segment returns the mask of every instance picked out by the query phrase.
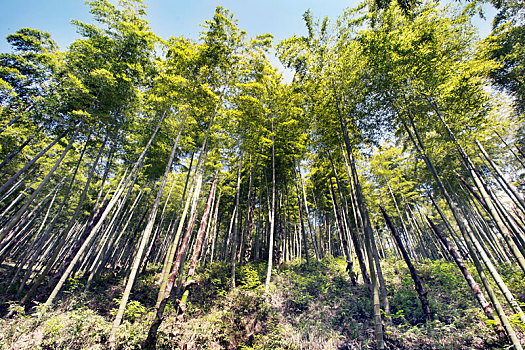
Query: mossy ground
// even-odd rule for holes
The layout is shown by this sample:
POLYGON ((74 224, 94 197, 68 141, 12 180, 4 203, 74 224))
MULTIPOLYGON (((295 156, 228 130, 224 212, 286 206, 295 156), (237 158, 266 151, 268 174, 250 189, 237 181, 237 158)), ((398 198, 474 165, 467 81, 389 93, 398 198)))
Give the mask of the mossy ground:
MULTIPOLYGON (((370 296, 365 285, 352 286, 345 270, 345 261, 338 259, 328 259, 308 266, 296 263, 284 264, 275 269, 269 295, 264 294, 265 264, 252 264, 240 267, 237 272, 237 288, 230 288, 230 266, 220 263, 201 269, 197 275, 199 284, 192 288, 187 311, 183 323, 176 318, 175 309, 171 304, 167 307, 166 317, 159 331, 158 349, 375 349, 370 296)), ((435 319, 431 322, 424 322, 420 304, 404 261, 386 260, 382 266, 389 293, 390 313, 386 319, 386 347, 392 349, 506 349, 505 343, 497 338, 482 314, 464 280, 453 263, 440 261, 436 262, 426 261, 417 264, 418 272, 424 284, 435 319)), ((12 303, 9 307, 16 310, 14 317, 0 319, 0 349, 106 349, 114 313, 124 282, 109 273, 96 280, 90 291, 85 292, 82 279, 72 280, 56 307, 46 311, 37 306, 28 311, 12 303)), ((145 338, 153 313, 158 288, 159 266, 150 266, 137 282, 117 339, 119 349, 138 349, 145 338)), ((518 300, 525 302, 525 276, 511 266, 502 266, 501 272, 518 300)), ((516 317, 512 317, 515 328, 523 340, 523 329, 516 317)), ((4 300, 9 300, 7 291, 4 300)))

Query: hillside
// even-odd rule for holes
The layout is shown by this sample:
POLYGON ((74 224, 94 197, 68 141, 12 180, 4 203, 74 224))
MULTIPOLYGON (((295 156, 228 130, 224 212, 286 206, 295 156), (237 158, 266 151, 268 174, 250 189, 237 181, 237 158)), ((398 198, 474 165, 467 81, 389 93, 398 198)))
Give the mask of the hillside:
MULTIPOLYGON (((193 287, 184 319, 177 319, 174 307, 169 307, 162 327, 159 331, 158 349, 375 349, 372 307, 368 290, 363 284, 352 286, 344 260, 329 259, 310 267, 293 263, 280 266, 276 272, 269 297, 265 297, 261 281, 265 272, 264 265, 247 265, 239 269, 239 287, 230 289, 228 266, 218 263, 199 272, 197 276, 198 284, 193 287)), ((385 316, 386 349, 506 349, 505 342, 492 334, 490 323, 480 312, 473 297, 453 263, 424 261, 417 265, 436 319, 426 324, 405 264, 400 260, 386 259, 383 268, 388 284, 391 313, 385 316)), ((123 281, 110 276, 105 276, 95 282, 93 290, 85 293, 82 280, 71 280, 63 298, 54 309, 44 313, 26 314, 20 309, 11 320, 3 319, 0 324, 2 349, 103 349, 107 347, 112 318, 118 305, 116 297, 122 292, 123 281), (113 285, 108 291, 105 287, 108 283, 113 285)), ((151 266, 139 280, 126 310, 124 323, 120 327, 117 343, 119 349, 138 349, 146 337, 148 326, 152 322, 158 268, 151 266)), ((513 269, 507 268, 504 276, 521 302, 525 301, 525 279, 515 280, 513 269)), ((525 329, 514 319, 520 337, 523 342, 525 329)))

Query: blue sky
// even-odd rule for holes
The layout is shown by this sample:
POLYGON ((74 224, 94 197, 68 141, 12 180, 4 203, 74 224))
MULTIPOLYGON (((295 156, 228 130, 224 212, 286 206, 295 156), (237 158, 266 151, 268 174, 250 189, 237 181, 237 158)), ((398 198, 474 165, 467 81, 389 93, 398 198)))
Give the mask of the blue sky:
MULTIPOLYGON (((172 36, 178 36, 182 35, 189 38, 196 38, 201 30, 200 24, 212 17, 216 6, 220 5, 234 12, 240 28, 246 31, 250 37, 260 34, 272 33, 277 41, 287 38, 295 34, 304 35, 306 31, 301 15, 310 8, 315 17, 335 19, 342 14, 345 8, 357 5, 358 0, 210 0, 143 0, 148 7, 147 17, 153 31, 159 36, 166 39, 172 36)), ((76 19, 89 23, 92 19, 87 6, 82 0, 0 0, 0 52, 9 52, 10 48, 5 39, 6 35, 14 32, 21 27, 30 27, 49 32, 63 51, 68 45, 78 37, 70 21, 76 19)), ((476 19, 475 23, 480 29, 481 36, 486 36, 490 31, 490 22, 494 15, 494 10, 487 7, 487 21, 476 19)))
MULTIPOLYGON (((348 6, 352 5, 352 1, 344 0, 330 0, 326 1, 316 0, 221 0, 144 0, 147 5, 148 20, 154 32, 162 38, 183 35, 190 38, 196 38, 201 29, 200 24, 212 17, 216 6, 220 5, 233 11, 241 29, 247 31, 249 36, 254 36, 258 34, 272 33, 278 41, 294 34, 301 34, 305 33, 302 15, 307 9, 311 9, 315 16, 335 18, 348 6)), ((16 1, 0 0, 0 51, 5 52, 10 49, 5 40, 6 35, 15 31, 21 27, 30 27, 49 32, 63 50, 77 37, 74 29, 70 23, 71 19, 76 19, 88 22, 92 20, 87 6, 80 0, 20 0, 16 1)))

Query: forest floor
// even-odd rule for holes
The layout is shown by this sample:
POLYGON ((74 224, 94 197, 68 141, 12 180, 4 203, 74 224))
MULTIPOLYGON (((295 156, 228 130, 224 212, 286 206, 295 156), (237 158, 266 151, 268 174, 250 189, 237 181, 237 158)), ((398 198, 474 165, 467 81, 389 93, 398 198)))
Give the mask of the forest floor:
MULTIPOLYGON (((268 298, 264 292, 265 264, 241 266, 237 271, 237 288, 230 288, 230 266, 219 263, 201 270, 197 275, 198 285, 192 287, 184 322, 178 322, 173 304, 168 305, 165 319, 159 331, 158 349, 375 349, 372 307, 368 290, 362 283, 353 287, 345 269, 346 263, 339 259, 329 259, 309 266, 296 264, 281 265, 274 273, 268 298)), ((482 314, 465 282, 453 264, 441 261, 424 261, 416 265, 427 292, 431 308, 435 315, 433 322, 424 322, 422 311, 406 266, 402 261, 386 260, 382 266, 389 293, 390 311, 386 325, 385 344, 388 349, 506 349, 505 342, 497 338, 489 323, 482 314)), ((15 310, 14 316, 0 318, 0 349, 105 349, 124 282, 111 273, 97 279, 87 293, 81 279, 70 279, 69 286, 58 303, 52 310, 45 311, 37 305, 28 311, 13 303, 7 303, 10 291, 1 288, 7 278, 0 279, 0 288, 4 316, 8 308, 15 310)), ((153 316, 153 311, 158 291, 159 266, 149 266, 134 288, 117 339, 119 349, 138 349, 145 337, 153 316)), ((509 287, 520 302, 525 302, 525 275, 510 266, 502 266, 502 273, 509 287)), ((524 340, 524 329, 515 317, 511 317, 519 337, 524 340)), ((0 271, 0 276, 9 276, 9 266, 4 265, 0 271)))

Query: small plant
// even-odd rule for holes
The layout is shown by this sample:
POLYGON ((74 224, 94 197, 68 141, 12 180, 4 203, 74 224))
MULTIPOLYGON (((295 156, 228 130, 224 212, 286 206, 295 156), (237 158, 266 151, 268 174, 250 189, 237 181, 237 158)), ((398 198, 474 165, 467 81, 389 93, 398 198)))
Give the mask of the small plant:
POLYGON ((242 275, 241 288, 247 290, 255 289, 257 287, 261 285, 261 282, 259 278, 259 274, 257 270, 253 269, 250 265, 246 265, 242 267, 242 275))
POLYGON ((130 350, 135 349, 140 349, 142 343, 146 338, 149 322, 138 322, 131 324, 129 321, 125 320, 121 325, 117 334, 116 344, 118 348, 122 348, 130 350))
POLYGON ((399 323, 406 324, 408 323, 405 317, 404 311, 403 310, 399 310, 394 314, 387 315, 393 320, 397 320, 399 323))
POLYGON ((8 309, 10 314, 11 314, 15 317, 22 317, 25 315, 25 311, 23 306, 15 302, 10 302, 9 305, 8 309))
MULTIPOLYGON (((512 326, 516 329, 516 328, 523 332, 525 331, 525 326, 521 320, 520 318, 520 314, 518 313, 513 313, 509 318, 509 320, 512 326)), ((519 303, 522 308, 523 308, 523 303, 519 303)))
POLYGON ((75 294, 83 290, 84 288, 84 284, 79 278, 75 276, 75 278, 68 278, 67 283, 67 287, 64 293, 67 294, 75 294))
POLYGON ((20 304, 14 303, 9 303, 9 311, 13 313, 13 318, 9 320, 2 321, 2 325, 1 329, 3 330, 0 334, 0 342, 1 346, 0 349, 11 349, 12 344, 22 335, 29 330, 30 326, 30 317, 25 314, 24 308, 20 304))
POLYGON ((43 329, 42 346, 45 348, 60 349, 78 349, 91 348, 97 344, 102 344, 106 342, 108 336, 107 332, 110 328, 107 322, 104 318, 87 308, 80 308, 64 314, 54 315, 43 323, 43 329))
MULTIPOLYGON (((132 300, 127 302, 126 308, 124 312, 123 319, 133 323, 148 313, 149 310, 138 301, 132 300)), ((112 316, 116 316, 118 309, 112 309, 110 313, 112 316)), ((114 301, 118 306, 120 303, 120 299, 115 298, 114 301)))

